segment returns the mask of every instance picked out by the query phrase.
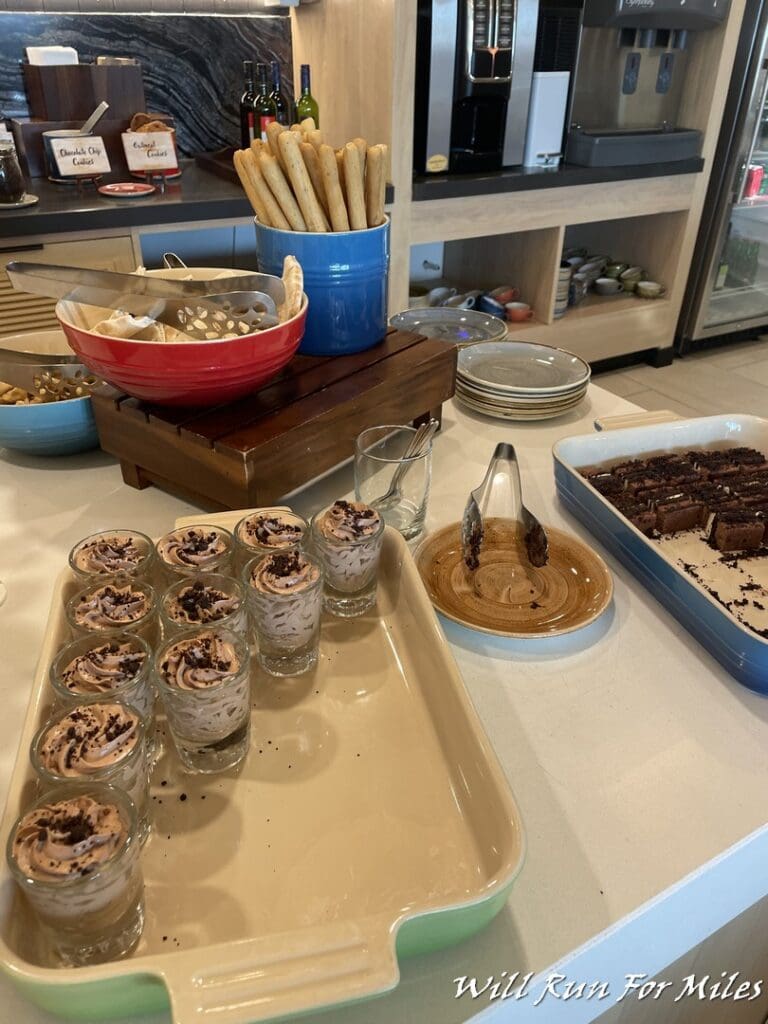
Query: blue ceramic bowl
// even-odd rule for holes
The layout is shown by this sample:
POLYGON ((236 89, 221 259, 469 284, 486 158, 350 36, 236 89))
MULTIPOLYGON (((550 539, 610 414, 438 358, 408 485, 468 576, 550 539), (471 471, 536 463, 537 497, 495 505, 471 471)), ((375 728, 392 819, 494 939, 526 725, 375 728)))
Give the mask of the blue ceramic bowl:
POLYGON ((90 398, 85 397, 34 405, 0 405, 0 447, 37 455, 63 455, 84 451, 98 446, 98 436, 90 398))

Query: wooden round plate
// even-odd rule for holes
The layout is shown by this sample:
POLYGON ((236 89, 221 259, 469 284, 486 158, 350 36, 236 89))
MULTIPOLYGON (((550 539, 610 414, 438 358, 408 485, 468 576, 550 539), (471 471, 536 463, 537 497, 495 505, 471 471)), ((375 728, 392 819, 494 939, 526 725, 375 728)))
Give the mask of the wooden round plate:
POLYGON ((460 524, 455 523, 426 537, 416 553, 416 563, 430 599, 437 610, 448 618, 473 629, 510 638, 538 638, 562 635, 582 628, 592 622, 607 608, 612 596, 613 584, 609 570, 598 554, 571 535, 551 527, 546 528, 549 544, 549 560, 546 566, 537 569, 528 564, 521 538, 510 520, 490 518, 485 521, 485 536, 478 569, 472 575, 461 560, 460 524))

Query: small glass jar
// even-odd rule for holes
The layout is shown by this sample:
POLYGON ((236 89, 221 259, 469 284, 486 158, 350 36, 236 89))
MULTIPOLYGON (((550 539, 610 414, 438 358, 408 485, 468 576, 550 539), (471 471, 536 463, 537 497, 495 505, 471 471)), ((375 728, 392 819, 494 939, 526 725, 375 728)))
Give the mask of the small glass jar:
POLYGON ((21 202, 25 194, 25 180, 19 164, 14 145, 9 141, 0 141, 0 205, 7 204, 15 204, 21 202))
POLYGON ((323 575, 321 565, 305 551, 278 552, 249 562, 244 571, 243 577, 248 593, 248 599, 257 645, 257 658, 263 669, 272 675, 281 677, 299 675, 312 669, 318 660, 319 629, 323 597, 323 575))
POLYGON ((10 832, 6 851, 7 861, 13 878, 36 915, 57 964, 74 967, 106 962, 125 957, 138 943, 143 927, 144 911, 137 810, 129 795, 115 786, 91 782, 65 783, 41 795, 28 811, 19 817, 10 832), (48 848, 53 855, 46 862, 48 848))
POLYGON ((247 754, 250 736, 251 702, 249 649, 245 639, 229 630, 217 627, 179 633, 161 647, 155 658, 155 676, 172 736, 181 761, 190 772, 208 774, 224 771, 240 763, 247 754))
POLYGON ((203 524, 175 529, 157 541, 156 548, 158 559, 168 586, 181 576, 188 577, 208 573, 217 573, 225 575, 231 574, 234 546, 234 536, 227 530, 211 524, 203 524))
POLYGON ((155 591, 147 582, 128 576, 112 576, 93 581, 73 596, 66 605, 66 617, 75 638, 84 634, 98 634, 106 636, 116 632, 126 632, 142 636, 151 647, 156 643, 158 630, 155 591))
POLYGON ((262 557, 271 553, 301 548, 308 537, 309 525, 305 519, 292 511, 259 512, 249 513, 237 523, 234 533, 240 570, 254 557, 262 557))
POLYGON ((171 585, 165 592, 160 601, 160 612, 164 638, 168 638, 181 631, 215 626, 231 630, 239 634, 245 634, 248 627, 247 603, 244 588, 236 579, 219 574, 208 573, 196 578, 184 578, 171 585))
POLYGON ((355 617, 363 614, 375 604, 376 598, 378 568, 385 524, 384 519, 373 509, 361 503, 339 501, 313 517, 311 528, 311 543, 323 566, 325 581, 323 603, 326 610, 339 617, 355 617), (367 517, 366 527, 356 525, 367 517))
POLYGON ((154 545, 149 537, 137 531, 116 529, 100 532, 89 536, 78 542, 72 549, 69 555, 69 564, 74 574, 85 583, 107 576, 124 575, 149 580, 155 557, 154 545))
POLYGON ((152 722, 154 712, 155 692, 152 680, 152 653, 143 638, 135 634, 120 632, 105 636, 90 634, 80 637, 64 646, 53 660, 50 671, 50 681, 60 707, 67 708, 95 699, 107 699, 132 705, 138 710, 147 726, 152 722))
POLYGON ((56 712, 45 722, 34 738, 30 748, 31 764, 38 778, 40 791, 54 790, 57 785, 73 781, 89 781, 111 784, 128 793, 136 806, 139 838, 142 843, 149 835, 149 769, 145 743, 145 728, 139 710, 123 703, 107 699, 89 702, 56 712))

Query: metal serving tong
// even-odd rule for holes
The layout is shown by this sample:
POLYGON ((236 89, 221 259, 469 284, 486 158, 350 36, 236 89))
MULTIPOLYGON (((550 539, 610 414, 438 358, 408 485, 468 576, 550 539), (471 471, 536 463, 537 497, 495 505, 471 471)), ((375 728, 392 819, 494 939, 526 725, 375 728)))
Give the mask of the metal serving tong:
POLYGON ((192 337, 204 340, 220 337, 224 334, 244 335, 278 324, 277 305, 285 301, 285 290, 281 280, 270 275, 250 274, 212 280, 171 280, 144 275, 12 261, 6 268, 11 285, 18 290, 126 312, 136 316, 146 316, 183 331, 192 337))
POLYGON ((538 568, 544 566, 548 559, 548 541, 544 529, 538 520, 523 504, 520 475, 514 447, 506 443, 499 443, 490 462, 482 484, 470 493, 462 518, 461 537, 463 561, 471 571, 479 568, 479 558, 485 534, 483 516, 488 514, 491 495, 495 486, 498 494, 499 515, 520 522, 527 556, 531 565, 538 568))
POLYGON ((20 388, 45 402, 88 396, 101 382, 79 360, 77 355, 58 354, 48 355, 38 353, 17 351, 0 347, 0 381, 20 388))

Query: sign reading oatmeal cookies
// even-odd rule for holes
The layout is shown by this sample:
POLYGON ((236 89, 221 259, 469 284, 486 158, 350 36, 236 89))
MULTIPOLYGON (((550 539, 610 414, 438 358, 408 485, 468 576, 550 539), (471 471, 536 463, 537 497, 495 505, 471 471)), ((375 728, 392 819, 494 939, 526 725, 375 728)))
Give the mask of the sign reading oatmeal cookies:
POLYGON ((177 170, 177 160, 173 133, 169 131, 143 132, 123 132, 122 140, 128 167, 131 172, 156 171, 177 170))
POLYGON ((50 149, 61 177, 84 176, 88 177, 111 172, 111 168, 103 138, 96 136, 86 136, 81 139, 74 137, 51 138, 50 149))

